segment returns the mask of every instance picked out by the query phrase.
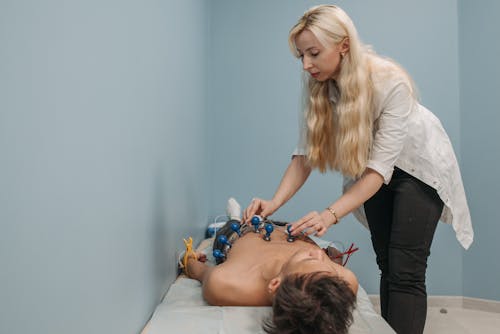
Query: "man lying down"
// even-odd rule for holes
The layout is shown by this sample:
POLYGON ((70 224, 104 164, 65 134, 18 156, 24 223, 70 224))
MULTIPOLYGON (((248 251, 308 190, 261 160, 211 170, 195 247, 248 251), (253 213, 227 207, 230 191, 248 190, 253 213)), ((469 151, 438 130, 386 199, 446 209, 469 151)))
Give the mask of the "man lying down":
POLYGON ((203 253, 195 253, 192 249, 192 239, 186 243, 186 251, 183 259, 184 271, 188 276, 201 282, 204 299, 211 305, 224 306, 272 306, 273 316, 263 324, 266 333, 346 333, 352 321, 352 312, 355 306, 358 283, 354 274, 348 269, 331 260, 326 251, 318 246, 308 237, 295 238, 292 243, 285 227, 267 224, 265 229, 263 223, 256 234, 254 228, 245 224, 240 227, 238 221, 232 220, 217 232, 214 244, 214 254, 220 264, 216 266, 205 265, 206 257, 203 253), (264 241, 266 234, 270 236, 270 241, 264 241), (264 230, 274 229, 272 235, 264 230))

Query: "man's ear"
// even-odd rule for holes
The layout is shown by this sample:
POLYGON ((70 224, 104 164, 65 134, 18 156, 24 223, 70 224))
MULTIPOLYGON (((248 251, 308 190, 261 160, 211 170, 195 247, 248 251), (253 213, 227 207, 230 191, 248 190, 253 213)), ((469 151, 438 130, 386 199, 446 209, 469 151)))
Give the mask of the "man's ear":
POLYGON ((279 276, 275 276, 277 277, 272 278, 269 283, 268 286, 268 291, 269 293, 274 295, 279 287, 281 283, 281 277, 279 276))

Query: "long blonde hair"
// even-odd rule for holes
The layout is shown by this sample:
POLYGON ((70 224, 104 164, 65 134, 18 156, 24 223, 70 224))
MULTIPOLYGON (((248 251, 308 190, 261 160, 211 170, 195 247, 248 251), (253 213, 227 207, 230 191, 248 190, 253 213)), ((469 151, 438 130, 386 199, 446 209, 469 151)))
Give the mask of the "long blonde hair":
POLYGON ((349 41, 349 50, 341 59, 339 73, 335 83, 340 95, 336 103, 332 104, 329 98, 331 85, 328 81, 320 82, 309 76, 305 85, 307 97, 305 103, 307 132, 307 159, 310 166, 324 172, 328 169, 337 170, 343 174, 354 178, 360 176, 366 167, 373 138, 373 85, 371 79, 372 66, 374 58, 380 58, 367 46, 360 41, 355 26, 347 14, 341 8, 331 5, 314 6, 304 14, 290 31, 289 36, 289 43, 292 53, 299 57, 295 43, 296 37, 306 29, 312 32, 323 46, 335 45, 342 42, 346 37, 349 41))

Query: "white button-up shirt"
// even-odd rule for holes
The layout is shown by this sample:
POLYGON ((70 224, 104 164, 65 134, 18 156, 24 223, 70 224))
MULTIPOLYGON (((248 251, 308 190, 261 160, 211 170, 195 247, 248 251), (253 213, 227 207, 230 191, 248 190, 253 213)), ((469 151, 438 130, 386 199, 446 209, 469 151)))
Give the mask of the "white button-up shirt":
MULTIPOLYGON (((457 160, 450 140, 437 117, 419 103, 412 95, 404 78, 398 79, 382 73, 374 73, 372 77, 374 88, 374 122, 373 126, 374 136, 367 167, 376 171, 383 176, 385 185, 389 183, 395 166, 414 176, 435 189, 444 203, 441 221, 452 224, 459 242, 466 249, 470 246, 473 240, 473 232, 469 210, 457 160)), ((303 155, 307 154, 306 141, 306 130, 303 115, 301 121, 299 143, 292 155, 303 155)), ((359 206, 354 212, 355 217, 368 228, 367 221, 363 206, 359 206)), ((329 88, 331 102, 335 104, 339 96, 339 90, 331 80, 329 88)), ((356 181, 344 176, 343 192, 347 191, 356 181)))

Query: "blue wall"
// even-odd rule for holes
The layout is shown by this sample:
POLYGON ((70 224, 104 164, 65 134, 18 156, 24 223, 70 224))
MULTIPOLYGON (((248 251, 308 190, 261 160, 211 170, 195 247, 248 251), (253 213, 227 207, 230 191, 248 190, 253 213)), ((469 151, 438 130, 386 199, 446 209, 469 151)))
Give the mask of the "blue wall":
POLYGON ((460 42, 460 62, 461 66, 460 89, 461 114, 462 122, 461 131, 463 172, 466 182, 475 230, 475 242, 464 256, 464 295, 483 298, 500 300, 500 290, 497 285, 500 280, 500 266, 497 257, 500 252, 500 226, 498 218, 498 201, 500 197, 500 188, 498 178, 498 166, 500 162, 500 104, 498 98, 500 87, 500 67, 498 63, 500 56, 500 45, 498 41, 500 34, 500 26, 497 15, 500 11, 500 2, 493 0, 484 0, 479 2, 461 1, 459 2, 460 42))
POLYGON ((147 320, 168 284, 176 277, 175 252, 182 245, 181 238, 189 234, 201 238, 208 213, 208 163, 206 121, 206 73, 208 54, 208 25, 207 2, 202 0, 176 1, 114 1, 110 0, 64 1, 2 1, 0 5, 0 333, 138 333, 147 320))
MULTIPOLYGON (((222 213, 228 196, 235 196, 245 207, 253 196, 271 198, 286 167, 297 140, 301 64, 289 52, 287 41, 288 31, 307 8, 324 1, 264 1, 214 0, 212 4, 213 31, 210 51, 213 61, 209 75, 212 81, 209 90, 211 101, 211 155, 214 168, 212 180, 211 212, 213 216, 222 213)), ((438 1, 407 1, 387 0, 374 2, 349 0, 336 2, 349 13, 357 26, 361 38, 382 54, 394 58, 410 72, 419 88, 422 102, 440 118, 451 138, 458 155, 460 148, 460 123, 458 67, 458 30, 457 5, 455 0, 438 1)), ((450 226, 440 224, 433 244, 428 273, 428 290, 430 294, 449 295, 462 295, 462 251, 450 226)), ((328 238, 346 243, 354 242, 360 246, 360 251, 352 258, 351 267, 369 293, 378 294, 378 271, 368 232, 350 216, 326 234, 328 238)), ((339 175, 330 173, 323 175, 314 173, 298 194, 276 214, 276 218, 295 220, 312 210, 321 210, 341 194, 341 179, 339 175)))

